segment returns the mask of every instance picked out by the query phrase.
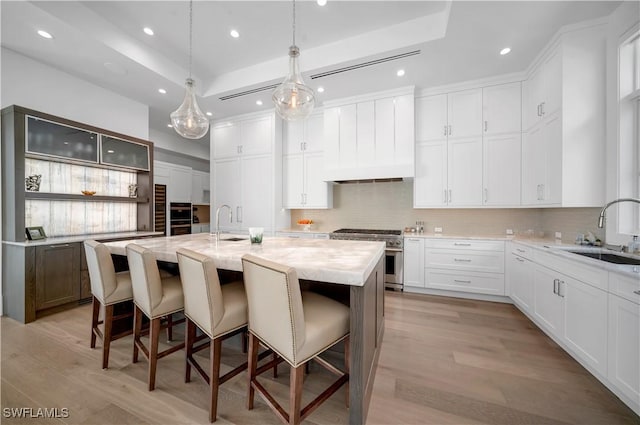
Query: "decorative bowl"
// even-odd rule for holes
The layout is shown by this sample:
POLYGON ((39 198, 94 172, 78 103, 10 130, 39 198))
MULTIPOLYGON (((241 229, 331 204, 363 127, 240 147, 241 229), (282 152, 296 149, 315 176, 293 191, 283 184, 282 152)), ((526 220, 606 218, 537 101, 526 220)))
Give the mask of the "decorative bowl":
POLYGON ((86 196, 92 196, 96 194, 96 191, 82 190, 81 193, 86 196))

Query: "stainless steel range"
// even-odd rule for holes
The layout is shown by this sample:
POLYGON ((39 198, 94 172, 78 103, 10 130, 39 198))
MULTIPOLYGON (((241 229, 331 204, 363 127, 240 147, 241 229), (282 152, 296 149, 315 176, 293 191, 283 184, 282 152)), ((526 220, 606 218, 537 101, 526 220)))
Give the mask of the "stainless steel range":
POLYGON ((381 241, 386 243, 385 256, 385 287, 399 290, 403 290, 403 238, 401 230, 354 229, 339 229, 330 234, 330 239, 344 240, 381 241))

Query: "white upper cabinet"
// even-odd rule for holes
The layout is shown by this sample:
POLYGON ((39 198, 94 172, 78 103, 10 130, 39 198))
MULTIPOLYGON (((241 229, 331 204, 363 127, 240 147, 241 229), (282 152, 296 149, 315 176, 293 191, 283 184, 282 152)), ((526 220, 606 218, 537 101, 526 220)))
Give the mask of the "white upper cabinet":
POLYGON ((416 141, 420 142, 446 139, 448 133, 447 110, 447 94, 437 95, 417 98, 415 106, 416 123, 416 141))
POLYGON ((310 115, 306 120, 285 123, 283 158, 283 183, 282 204, 285 209, 324 208, 330 208, 332 204, 332 188, 330 184, 323 180, 325 165, 325 156, 323 152, 324 142, 324 119, 322 111, 310 115))
POLYGON ((483 151, 482 155, 483 161, 482 169, 483 195, 483 206, 519 206, 521 201, 521 132, 483 136, 483 151))
POLYGON ((197 204, 210 204, 210 194, 209 190, 210 184, 210 174, 205 172, 197 171, 193 170, 191 175, 192 181, 192 186, 191 195, 192 203, 197 204))
POLYGON ((327 102, 324 116, 326 151, 326 161, 325 180, 330 181, 413 177, 414 149, 415 140, 413 87, 393 91, 327 102))
POLYGON ((528 130, 545 118, 550 116, 560 109, 562 105, 562 80, 563 76, 562 65, 562 57, 560 49, 555 49, 541 64, 531 75, 525 83, 524 112, 525 110, 525 130, 528 130))
POLYGON ((211 136, 214 142, 214 152, 216 158, 229 157, 236 156, 238 153, 238 145, 241 138, 240 125, 238 124, 226 123, 214 126, 211 132, 211 136))
POLYGON ((273 119, 269 117, 256 117, 235 121, 218 123, 213 126, 211 138, 212 138, 214 150, 213 154, 216 159, 241 155, 257 155, 270 153, 272 148, 272 140, 270 136, 273 131, 273 119))
POLYGON ((448 193, 447 178, 447 141, 445 140, 416 143, 415 164, 414 193, 414 207, 417 208, 421 207, 426 208, 446 205, 448 193))
POLYGON ((521 133, 521 106, 522 102, 520 82, 505 84, 482 88, 483 110, 483 131, 484 135, 491 135, 509 133, 521 133))
POLYGON ((472 137, 482 135, 482 89, 474 89, 450 93, 448 96, 448 138, 455 138, 472 137))
POLYGON ((447 204, 452 207, 461 206, 474 206, 482 204, 482 137, 471 137, 469 138, 458 138, 449 140, 448 147, 448 183, 447 204))

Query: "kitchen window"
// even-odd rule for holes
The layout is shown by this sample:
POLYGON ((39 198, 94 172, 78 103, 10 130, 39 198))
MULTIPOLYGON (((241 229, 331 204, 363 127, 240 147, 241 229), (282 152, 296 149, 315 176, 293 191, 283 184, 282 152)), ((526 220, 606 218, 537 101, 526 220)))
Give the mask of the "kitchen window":
MULTIPOLYGON (((629 37, 624 38, 619 47, 619 169, 618 190, 619 197, 629 197, 640 198, 640 45, 640 29, 636 28, 629 37)), ((634 204, 627 203, 619 205, 618 233, 625 234, 640 234, 640 209, 634 204)))

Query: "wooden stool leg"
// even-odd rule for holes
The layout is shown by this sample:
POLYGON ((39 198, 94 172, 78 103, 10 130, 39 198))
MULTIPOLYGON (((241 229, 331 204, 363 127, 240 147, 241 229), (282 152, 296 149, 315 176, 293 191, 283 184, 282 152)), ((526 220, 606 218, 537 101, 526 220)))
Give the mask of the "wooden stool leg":
MULTIPOLYGON (((350 373, 350 337, 348 336, 344 341, 344 361, 345 373, 348 374, 350 373)), ((346 407, 349 408, 350 398, 349 385, 350 387, 350 381, 345 382, 346 394, 346 407)))
POLYGON ((153 391, 155 387, 156 369, 158 358, 158 350, 159 336, 161 325, 161 320, 159 317, 151 320, 150 329, 149 356, 149 371, 148 375, 149 385, 148 387, 149 391, 153 391))
POLYGON ((96 342, 96 338, 97 336, 95 330, 98 326, 99 313, 100 307, 100 303, 97 298, 93 295, 93 302, 91 333, 90 348, 95 348, 96 342))
POLYGON ((246 355, 248 348, 248 340, 249 336, 247 331, 244 331, 242 334, 242 353, 245 353, 246 355))
POLYGON ((257 337, 249 332, 248 364, 248 377, 249 375, 247 402, 247 410, 253 410, 255 390, 252 385, 252 383, 256 377, 257 364, 258 356, 258 351, 259 343, 257 337))
POLYGON ((195 336, 196 331, 196 327, 194 323, 186 317, 185 349, 186 353, 185 379, 185 383, 190 382, 191 376, 191 366, 190 359, 193 353, 193 347, 195 336))
POLYGON ((171 314, 170 313, 167 317, 167 341, 170 342, 172 341, 173 333, 173 315, 171 314))
POLYGON ((138 343, 140 343, 140 339, 142 324, 142 317, 143 313, 138 307, 138 306, 134 304, 134 339, 133 356, 132 363, 138 363, 138 356, 139 352, 138 343))
POLYGON ((289 424, 293 424, 296 425, 300 423, 301 419, 301 409, 302 389, 304 373, 304 367, 301 365, 297 367, 291 366, 290 385, 290 401, 289 424))
MULTIPOLYGON (((273 377, 276 378, 278 377, 278 364, 276 363, 273 368, 273 377)), ((274 352, 272 356, 273 361, 275 361, 279 358, 278 357, 277 353, 274 352)))
POLYGON ((210 403, 209 422, 216 422, 219 383, 220 373, 221 351, 221 338, 216 338, 210 342, 210 373, 209 377, 210 383, 210 403))
POLYGON ((107 370, 108 366, 110 346, 112 336, 113 317, 114 309, 114 305, 105 306, 104 329, 103 340, 103 356, 102 368, 107 370))

